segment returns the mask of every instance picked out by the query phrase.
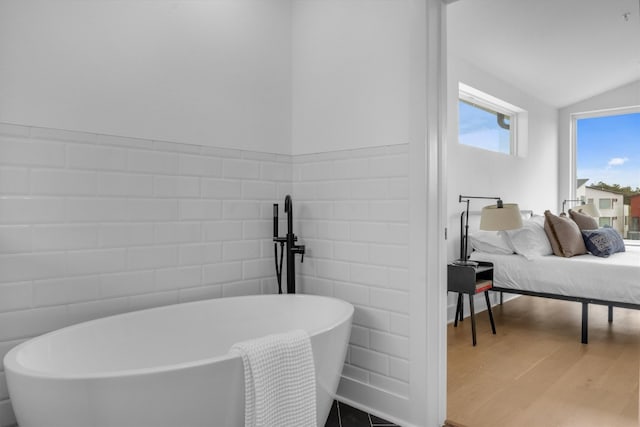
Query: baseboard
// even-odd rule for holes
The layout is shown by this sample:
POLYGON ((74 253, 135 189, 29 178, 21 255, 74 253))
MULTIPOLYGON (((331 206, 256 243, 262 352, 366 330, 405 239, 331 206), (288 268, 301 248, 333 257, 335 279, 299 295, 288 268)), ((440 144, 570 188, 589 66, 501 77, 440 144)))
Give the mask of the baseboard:
POLYGON ((410 403, 408 398, 393 394, 352 379, 346 377, 342 377, 336 395, 336 399, 358 409, 387 420, 396 424, 408 427, 420 427, 410 423, 402 417, 410 413, 410 403))

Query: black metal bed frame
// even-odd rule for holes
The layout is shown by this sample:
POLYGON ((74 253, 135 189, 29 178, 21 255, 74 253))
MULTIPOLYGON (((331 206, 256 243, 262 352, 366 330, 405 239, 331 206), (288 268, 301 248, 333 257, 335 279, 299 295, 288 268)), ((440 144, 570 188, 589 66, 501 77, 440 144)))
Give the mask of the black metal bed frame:
MULTIPOLYGON (((503 293, 517 294, 561 300, 578 302, 582 304, 582 315, 581 338, 581 343, 588 344, 588 308, 589 304, 601 305, 608 306, 608 320, 611 324, 613 320, 613 307, 640 310, 640 304, 627 303, 623 302, 602 300, 598 299, 572 296, 542 292, 531 291, 493 286, 491 291, 500 292, 500 304, 503 305, 503 293)), ((523 215, 533 215, 533 211, 528 210, 521 211, 523 215)), ((462 215, 461 217, 461 233, 462 231, 462 215)))
POLYGON ((589 304, 603 305, 608 306, 608 321, 613 322, 613 307, 632 309, 640 310, 640 304, 629 303, 614 301, 609 301, 591 298, 579 297, 548 293, 499 287, 494 286, 491 290, 496 292, 500 292, 500 304, 503 305, 503 293, 519 294, 523 295, 562 300, 578 302, 582 303, 582 310, 581 343, 588 344, 588 308, 589 304))

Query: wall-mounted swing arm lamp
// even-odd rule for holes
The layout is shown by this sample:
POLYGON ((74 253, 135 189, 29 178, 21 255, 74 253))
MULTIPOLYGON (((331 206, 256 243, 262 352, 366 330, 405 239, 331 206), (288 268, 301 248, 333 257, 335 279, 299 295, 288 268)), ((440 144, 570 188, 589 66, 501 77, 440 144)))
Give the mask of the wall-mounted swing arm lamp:
POLYGON ((500 197, 468 196, 459 195, 459 203, 466 203, 466 209, 460 214, 460 231, 461 235, 460 250, 460 258, 454 262, 454 264, 461 265, 477 266, 476 262, 468 260, 468 232, 469 204, 471 199, 475 199, 496 200, 496 204, 487 206, 482 209, 480 221, 480 230, 495 231, 514 229, 522 227, 522 218, 518 204, 505 204, 500 197))
POLYGON ((580 202, 583 206, 585 203, 583 199, 564 199, 562 203, 562 208, 561 213, 564 213, 565 211, 565 206, 567 202, 580 202))
POLYGON ((566 212, 565 211, 565 204, 568 202, 579 202, 582 203, 575 208, 579 211, 586 214, 596 218, 600 216, 600 212, 593 202, 587 203, 582 199, 565 199, 562 203, 562 213, 566 212))

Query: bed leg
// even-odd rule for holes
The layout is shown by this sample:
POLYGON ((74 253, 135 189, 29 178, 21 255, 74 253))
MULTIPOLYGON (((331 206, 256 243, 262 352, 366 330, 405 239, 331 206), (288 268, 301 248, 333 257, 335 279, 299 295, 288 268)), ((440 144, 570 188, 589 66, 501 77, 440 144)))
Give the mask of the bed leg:
POLYGON ((501 290, 500 295, 500 305, 503 305, 503 293, 501 290))
POLYGON ((614 306, 610 305, 608 307, 608 322, 611 323, 613 322, 613 307, 614 306))
POLYGON ((587 344, 588 342, 588 303, 584 302, 582 304, 582 332, 581 343, 583 344, 587 344))

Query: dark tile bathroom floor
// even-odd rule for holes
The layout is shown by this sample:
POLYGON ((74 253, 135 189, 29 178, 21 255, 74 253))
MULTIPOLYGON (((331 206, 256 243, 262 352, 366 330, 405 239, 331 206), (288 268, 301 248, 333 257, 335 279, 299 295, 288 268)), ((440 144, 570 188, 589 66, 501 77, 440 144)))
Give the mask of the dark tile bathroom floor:
POLYGON ((352 407, 346 404, 336 401, 334 401, 328 418, 325 427, 399 427, 395 424, 352 407))

